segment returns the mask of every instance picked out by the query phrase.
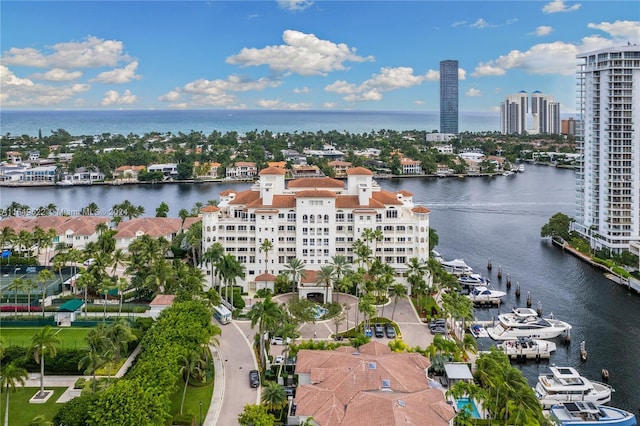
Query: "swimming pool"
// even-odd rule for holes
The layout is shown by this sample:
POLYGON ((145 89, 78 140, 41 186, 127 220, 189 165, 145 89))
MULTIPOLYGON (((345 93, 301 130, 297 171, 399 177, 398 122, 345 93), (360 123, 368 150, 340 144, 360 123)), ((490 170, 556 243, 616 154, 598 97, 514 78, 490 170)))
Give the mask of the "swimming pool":
POLYGON ((328 311, 328 310, 318 305, 316 305, 316 311, 315 316, 314 314, 316 320, 322 318, 328 311))
POLYGON ((476 405, 475 401, 468 398, 460 398, 456 400, 456 406, 459 412, 465 410, 470 413, 472 418, 481 418, 480 414, 476 405))

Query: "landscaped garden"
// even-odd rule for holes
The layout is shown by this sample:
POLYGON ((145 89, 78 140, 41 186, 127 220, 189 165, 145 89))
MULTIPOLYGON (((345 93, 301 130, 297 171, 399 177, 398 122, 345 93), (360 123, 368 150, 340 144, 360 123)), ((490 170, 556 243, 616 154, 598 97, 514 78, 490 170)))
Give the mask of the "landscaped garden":
MULTIPOLYGON (((29 426, 33 424, 46 424, 33 422, 34 418, 40 416, 45 421, 51 421, 61 406, 63 404, 55 403, 67 388, 63 387, 47 387, 47 390, 53 390, 54 394, 44 403, 32 404, 28 401, 38 392, 39 388, 33 387, 22 387, 18 386, 15 391, 11 391, 9 397, 10 404, 9 413, 10 420, 9 425, 14 426, 29 426)), ((0 419, 4 419, 6 405, 5 396, 4 392, 0 406, 0 419)), ((6 388, 2 390, 6 393, 6 388)))

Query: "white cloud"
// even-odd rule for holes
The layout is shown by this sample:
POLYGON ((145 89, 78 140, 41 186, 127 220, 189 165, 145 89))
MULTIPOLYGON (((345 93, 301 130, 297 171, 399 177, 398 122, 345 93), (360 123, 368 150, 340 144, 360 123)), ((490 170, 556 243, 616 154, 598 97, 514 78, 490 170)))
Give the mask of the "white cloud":
POLYGON ((271 100, 261 99, 257 101, 256 105, 262 108, 273 109, 301 110, 308 109, 310 108, 311 104, 307 103, 287 103, 280 100, 271 100))
POLYGON ((51 81, 71 81, 79 79, 83 74, 82 72, 78 71, 69 71, 58 68, 54 68, 44 73, 38 73, 31 75, 31 78, 44 80, 51 81))
POLYGON ((55 44, 51 47, 52 53, 47 54, 34 48, 12 48, 4 52, 2 59, 4 64, 45 68, 57 68, 66 69, 77 68, 115 66, 122 60, 129 59, 123 52, 123 42, 114 40, 106 40, 90 36, 84 42, 67 42, 55 44))
POLYGON ((424 105, 425 103, 425 102, 421 100, 418 100, 414 101, 414 104, 419 105, 424 105))
POLYGON ((451 24, 451 26, 455 28, 455 27, 462 26, 467 24, 467 21, 461 20, 463 21, 457 21, 451 24))
POLYGON ((458 79, 461 80, 466 80, 466 70, 462 69, 463 68, 458 68, 458 79))
POLYGON ((430 81, 439 81, 440 77, 440 73, 439 71, 430 69, 425 75, 425 80, 430 81))
POLYGON ((549 35, 553 30, 554 29, 550 26, 538 26, 536 29, 534 34, 539 37, 549 35))
POLYGON ((592 23, 588 23, 588 28, 601 30, 609 34, 614 37, 626 39, 630 41, 636 41, 640 40, 640 21, 619 21, 619 20, 612 23, 608 22, 601 22, 600 24, 592 23))
POLYGON ((47 106, 59 104, 72 98, 79 93, 88 91, 91 86, 87 84, 57 85, 50 85, 35 83, 30 79, 17 77, 8 67, 0 64, 0 81, 2 81, 2 95, 0 99, 2 102, 2 106, 47 106))
POLYGON ((310 7, 314 2, 310 0, 277 0, 279 7, 283 9, 296 12, 305 10, 310 7))
POLYGON ((395 68, 381 68, 380 73, 365 81, 359 85, 352 84, 345 81, 337 81, 326 86, 325 91, 343 95, 344 100, 351 101, 378 101, 383 98, 382 93, 403 88, 407 88, 419 85, 426 80, 426 76, 413 74, 413 69, 409 67, 399 67, 395 68))
POLYGON ((323 108, 335 108, 339 105, 335 102, 326 102, 323 104, 323 108))
POLYGON ((135 103, 137 100, 137 96, 133 95, 130 90, 126 89, 121 96, 118 91, 114 90, 110 90, 105 93, 104 97, 100 103, 100 105, 104 106, 119 105, 129 105, 135 103))
POLYGON ((482 29, 487 28, 492 26, 487 22, 487 21, 482 18, 478 18, 473 24, 470 24, 470 27, 473 28, 482 29))
POLYGON ((465 96, 470 97, 477 97, 482 96, 481 92, 479 89, 471 88, 466 91, 465 96))
POLYGON ((576 72, 576 55, 581 52, 599 49, 619 44, 618 41, 596 36, 584 37, 579 45, 563 42, 543 43, 534 45, 526 51, 513 50, 507 54, 485 63, 480 63, 471 74, 476 77, 487 76, 500 76, 505 74, 508 69, 520 69, 532 74, 552 74, 571 75, 576 72))
POLYGON ((309 88, 305 86, 306 87, 299 88, 295 88, 293 92, 295 93, 293 94, 306 94, 310 93, 310 89, 309 88))
POLYGON ((90 81, 94 81, 105 84, 120 84, 127 83, 133 80, 138 80, 142 78, 142 76, 135 74, 138 66, 138 61, 133 61, 125 66, 124 68, 120 68, 114 69, 110 71, 106 71, 101 73, 95 78, 90 81))
POLYGON ((279 72, 288 71, 307 76, 316 75, 325 75, 333 71, 347 69, 344 62, 362 62, 375 60, 372 56, 363 57, 356 54, 356 50, 343 43, 337 44, 327 40, 321 40, 313 34, 307 34, 293 30, 286 30, 283 34, 284 45, 268 46, 262 49, 254 48, 244 48, 236 55, 231 56, 226 59, 227 64, 246 66, 257 66, 266 65, 272 70, 279 72))
POLYGON ((577 3, 571 6, 564 5, 564 0, 554 0, 549 3, 545 5, 542 9, 544 13, 553 14, 551 13, 566 12, 570 12, 578 10, 581 6, 581 4, 577 3))
POLYGON ((181 95, 179 89, 176 89, 158 97, 159 102, 160 101, 170 102, 174 102, 179 99, 180 99, 181 95))

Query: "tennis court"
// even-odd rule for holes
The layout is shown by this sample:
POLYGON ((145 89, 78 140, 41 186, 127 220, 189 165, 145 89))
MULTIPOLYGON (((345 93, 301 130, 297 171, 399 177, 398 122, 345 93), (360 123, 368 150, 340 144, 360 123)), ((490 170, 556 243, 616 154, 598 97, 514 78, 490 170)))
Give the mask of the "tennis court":
MULTIPOLYGON (((43 282, 38 278, 39 272, 44 269, 48 269, 42 266, 3 266, 0 272, 0 294, 2 295, 0 303, 15 303, 15 296, 17 291, 19 303, 25 303, 27 299, 27 294, 36 295, 41 295, 43 282), (12 285, 15 279, 20 279, 22 284, 17 290, 12 285)), ((62 281, 60 279, 60 275, 57 271, 49 269, 53 273, 53 278, 45 282, 46 292, 46 296, 50 296, 62 292, 62 283, 71 277, 73 268, 63 268, 61 272, 62 274, 62 281)))

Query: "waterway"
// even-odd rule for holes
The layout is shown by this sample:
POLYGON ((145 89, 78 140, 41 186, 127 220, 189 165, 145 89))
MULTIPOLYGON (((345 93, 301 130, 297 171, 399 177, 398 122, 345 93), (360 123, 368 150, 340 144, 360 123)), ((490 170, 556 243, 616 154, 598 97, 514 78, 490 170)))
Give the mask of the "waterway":
MULTIPOLYGON (((533 385, 539 374, 545 374, 550 363, 562 366, 572 366, 589 378, 600 381, 602 367, 610 371, 610 384, 616 389, 611 404, 637 413, 640 408, 640 296, 607 280, 600 271, 583 263, 540 237, 540 229, 554 213, 561 212, 573 216, 575 195, 573 171, 540 166, 527 165, 524 173, 506 177, 385 179, 378 181, 383 188, 391 190, 406 189, 414 194, 414 199, 431 209, 431 225, 439 235, 438 251, 447 259, 462 258, 477 272, 487 275, 496 289, 506 290, 507 273, 513 284, 501 309, 480 309, 476 311, 478 319, 488 319, 515 306, 525 306, 526 295, 530 291, 534 309, 540 301, 544 315, 553 313, 556 318, 568 321, 573 325, 570 345, 560 344, 549 362, 533 363, 518 366, 533 385), (584 339, 588 353, 588 361, 580 362, 579 345, 584 339), (516 282, 522 287, 521 299, 515 296, 516 282), (496 278, 500 265, 503 273, 502 281, 496 278), (489 258, 493 267, 491 271, 486 270, 489 258)), ((78 210, 94 201, 106 215, 110 207, 127 199, 145 208, 147 215, 153 215, 162 200, 170 205, 169 215, 175 217, 181 208, 190 209, 197 201, 204 202, 218 197, 218 193, 226 189, 246 189, 249 183, 206 183, 126 186, 104 186, 57 188, 0 188, 0 206, 5 207, 14 201, 34 207, 55 203, 59 209, 67 211, 78 210)), ((494 342, 481 338, 481 347, 486 348, 494 342)))

